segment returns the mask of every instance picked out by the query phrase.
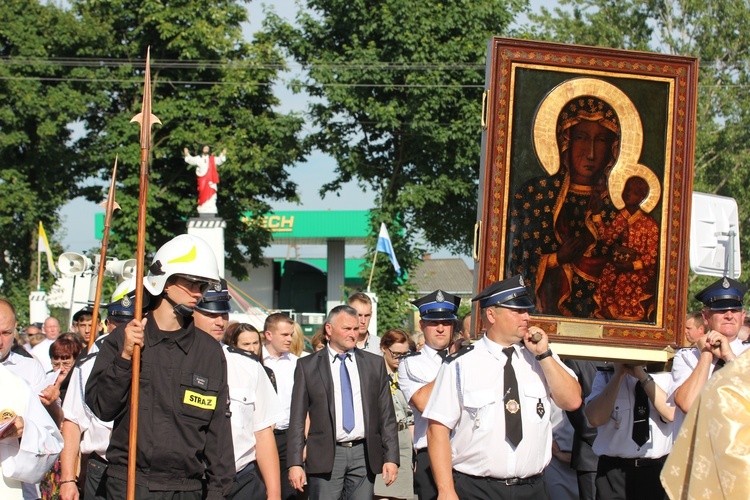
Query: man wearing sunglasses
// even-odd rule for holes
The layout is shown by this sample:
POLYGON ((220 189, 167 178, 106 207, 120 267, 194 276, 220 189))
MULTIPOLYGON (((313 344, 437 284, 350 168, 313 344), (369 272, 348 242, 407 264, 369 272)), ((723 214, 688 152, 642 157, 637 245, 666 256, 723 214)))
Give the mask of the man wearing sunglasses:
POLYGON ((219 273, 216 259, 209 244, 194 235, 181 235, 168 242, 157 251, 143 285, 151 296, 147 312, 142 320, 133 319, 127 325, 116 328, 102 343, 91 375, 86 385, 85 400, 96 416, 104 421, 115 421, 106 455, 109 465, 106 472, 108 498, 126 497, 132 361, 134 345, 142 348, 141 362, 135 496, 140 499, 163 498, 174 492, 183 500, 223 498, 230 493, 235 472, 232 441, 228 400, 226 361, 219 343, 196 328, 193 322, 193 310, 209 286, 219 286, 219 273))
POLYGON ((432 474, 427 447, 427 439, 426 434, 428 422, 421 415, 432 392, 436 376, 443 361, 448 354, 457 320, 456 315, 461 298, 441 290, 437 290, 412 302, 420 310, 420 328, 424 334, 425 343, 422 349, 414 355, 403 358, 399 365, 399 384, 414 413, 415 424, 414 431, 414 445, 416 452, 415 491, 420 500, 437 498, 437 490, 432 474))

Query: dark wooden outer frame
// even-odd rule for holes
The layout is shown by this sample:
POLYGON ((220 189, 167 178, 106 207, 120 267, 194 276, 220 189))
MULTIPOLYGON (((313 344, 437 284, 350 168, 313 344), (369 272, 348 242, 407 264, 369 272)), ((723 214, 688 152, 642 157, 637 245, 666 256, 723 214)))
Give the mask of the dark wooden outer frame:
POLYGON ((640 115, 656 113, 656 121, 668 129, 661 151, 665 162, 661 179, 662 190, 658 213, 660 220, 660 252, 655 319, 653 323, 594 319, 571 318, 564 316, 532 315, 532 323, 543 328, 551 337, 558 353, 585 357, 653 361, 666 360, 673 348, 681 345, 684 334, 689 257, 688 246, 697 95, 698 64, 696 58, 493 37, 489 42, 482 122, 483 128, 479 202, 475 241, 475 293, 495 281, 507 278, 505 272, 509 206, 515 169, 528 169, 529 158, 536 160, 532 147, 521 162, 513 149, 532 141, 528 123, 540 101, 528 98, 529 94, 544 95, 558 82, 578 77, 602 78, 636 96, 640 95, 640 115), (666 109, 655 106, 644 109, 652 85, 667 85, 666 109), (549 88, 533 88, 545 78, 520 79, 521 72, 547 75, 549 88), (525 101, 515 102, 522 93, 525 101))

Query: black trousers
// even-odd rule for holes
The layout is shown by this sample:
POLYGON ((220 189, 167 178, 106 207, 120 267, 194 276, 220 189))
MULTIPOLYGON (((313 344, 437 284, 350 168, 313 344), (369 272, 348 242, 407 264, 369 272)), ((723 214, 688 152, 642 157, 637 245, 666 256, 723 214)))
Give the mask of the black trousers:
POLYGON ((596 498, 603 500, 628 500, 632 499, 645 500, 664 500, 668 498, 661 484, 659 477, 667 456, 652 460, 636 459, 625 459, 603 455, 599 460, 596 481, 596 498))
POLYGON ((226 498, 229 500, 265 500, 267 497, 267 492, 258 470, 256 462, 251 462, 234 477, 231 494, 226 498))
POLYGON ((88 458, 86 466, 86 470, 84 496, 87 500, 106 500, 107 482, 106 470, 108 465, 107 462, 96 454, 91 454, 88 458))
POLYGON ((435 500, 438 494, 432 471, 431 464, 428 452, 426 448, 418 450, 416 457, 416 469, 414 473, 414 492, 420 500, 435 500))
POLYGON ((502 480, 467 475, 454 470, 453 475, 455 489, 458 497, 462 500, 544 500, 549 498, 542 474, 524 480, 519 484, 507 484, 502 480))
POLYGON ((577 471, 577 482, 579 490, 579 500, 595 500, 596 496, 596 488, 595 484, 597 471, 577 471))
POLYGON ((297 497, 297 491, 291 485, 289 481, 287 462, 286 458, 287 452, 287 437, 286 430, 280 431, 275 430, 274 433, 276 444, 279 456, 280 476, 281 500, 295 500, 297 497))

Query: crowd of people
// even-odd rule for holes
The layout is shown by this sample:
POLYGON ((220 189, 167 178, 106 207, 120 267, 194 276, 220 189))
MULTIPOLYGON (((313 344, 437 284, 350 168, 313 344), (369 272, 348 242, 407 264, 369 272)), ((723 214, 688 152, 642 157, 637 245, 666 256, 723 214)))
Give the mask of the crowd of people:
POLYGON ((0 498, 118 499, 127 497, 129 456, 135 459, 135 498, 326 499, 418 498, 505 499, 637 499, 686 498, 710 492, 710 498, 748 498, 748 363, 743 283, 722 278, 696 295, 705 308, 686 317, 686 348, 678 349, 671 367, 559 358, 545 332, 528 324, 536 302, 521 274, 491 284, 472 299, 479 306, 482 335, 470 335, 472 317, 458 317, 461 298, 439 289, 412 302, 421 316, 417 334, 394 328, 379 335, 369 329, 374 307, 368 294, 354 292, 345 304, 334 307, 306 350, 302 329, 285 313, 269 314, 261 331, 247 323, 229 323, 230 296, 209 244, 194 236, 180 235, 159 248, 143 282, 147 298, 141 320, 134 312, 135 279, 122 283, 109 300, 105 331, 99 332, 88 309, 75 314, 73 332, 63 333, 55 317, 18 333, 15 307, 0 298, 0 468, 0 498), (140 352, 139 398, 131 402, 134 353, 140 352), (132 411, 138 414, 136 448, 130 446, 132 411), (87 348, 93 330, 97 341, 87 348))

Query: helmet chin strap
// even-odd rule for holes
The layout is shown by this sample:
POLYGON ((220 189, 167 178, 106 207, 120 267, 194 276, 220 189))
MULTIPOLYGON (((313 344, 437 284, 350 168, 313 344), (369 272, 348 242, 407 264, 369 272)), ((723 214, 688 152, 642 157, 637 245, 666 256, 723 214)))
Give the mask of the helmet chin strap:
POLYGON ((178 304, 173 300, 164 292, 163 297, 168 303, 172 305, 175 313, 182 317, 186 319, 192 317, 195 308, 182 304, 178 304))

